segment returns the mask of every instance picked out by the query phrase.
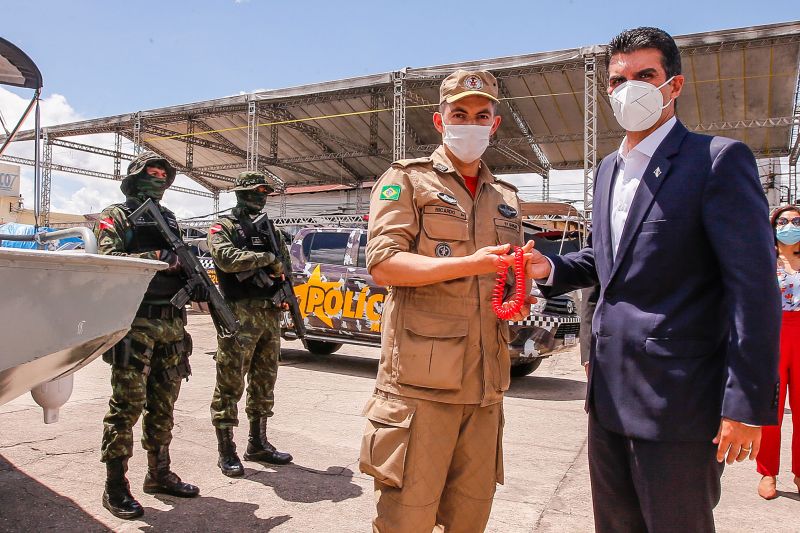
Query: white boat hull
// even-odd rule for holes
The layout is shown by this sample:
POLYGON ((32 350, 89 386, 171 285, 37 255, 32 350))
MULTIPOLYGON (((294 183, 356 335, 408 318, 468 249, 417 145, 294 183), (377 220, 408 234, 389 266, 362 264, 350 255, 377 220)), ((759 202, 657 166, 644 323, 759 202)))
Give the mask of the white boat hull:
POLYGON ((0 405, 47 381, 70 374, 90 362, 120 340, 129 329, 147 286, 155 273, 167 265, 157 261, 71 252, 51 252, 17 249, 1 249, 0 254, 0 279, 2 299, 0 306, 0 405))

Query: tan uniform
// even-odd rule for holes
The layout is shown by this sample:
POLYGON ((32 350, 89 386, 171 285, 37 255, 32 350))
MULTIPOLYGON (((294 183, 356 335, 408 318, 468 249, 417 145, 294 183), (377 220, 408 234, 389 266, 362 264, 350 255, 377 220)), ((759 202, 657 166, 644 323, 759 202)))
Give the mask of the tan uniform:
MULTIPOLYGON (((437 523, 449 531, 482 531, 488 519, 496 483, 502 483, 502 398, 510 383, 510 363, 507 347, 509 336, 508 324, 497 319, 491 305, 495 274, 467 277, 420 287, 390 287, 382 315, 382 349, 375 393, 363 411, 368 420, 362 443, 360 469, 375 478, 378 515, 372 525, 376 532, 430 532, 437 523)), ((430 157, 395 162, 374 186, 371 198, 367 263, 369 269, 401 251, 434 257, 468 256, 482 247, 508 243, 522 245, 520 211, 515 187, 493 177, 486 165, 482 164, 474 200, 441 146, 430 157)))

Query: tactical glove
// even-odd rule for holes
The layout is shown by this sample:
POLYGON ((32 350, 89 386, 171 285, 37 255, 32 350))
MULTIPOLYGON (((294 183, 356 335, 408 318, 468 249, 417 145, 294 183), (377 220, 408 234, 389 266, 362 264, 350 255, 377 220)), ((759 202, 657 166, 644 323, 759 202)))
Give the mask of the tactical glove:
POLYGON ((193 287, 190 297, 192 301, 199 302, 208 302, 210 299, 209 289, 205 285, 201 284, 198 284, 193 287))
POLYGON ((271 276, 277 277, 284 273, 284 267, 283 263, 280 259, 276 259, 276 260, 269 264, 267 267, 270 272, 271 276))
POLYGON ((167 249, 163 249, 159 251, 158 256, 159 260, 168 263, 169 267, 163 271, 171 274, 181 272, 181 263, 179 257, 171 250, 167 249))
POLYGON ((265 267, 270 265, 275 262, 276 258, 274 254, 270 252, 264 252, 260 254, 259 253, 258 264, 259 267, 265 267))

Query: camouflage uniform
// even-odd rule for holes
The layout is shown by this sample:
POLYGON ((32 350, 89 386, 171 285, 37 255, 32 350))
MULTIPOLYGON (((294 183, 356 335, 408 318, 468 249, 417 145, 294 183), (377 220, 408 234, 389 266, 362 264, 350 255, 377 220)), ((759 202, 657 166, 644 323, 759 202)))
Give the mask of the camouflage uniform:
MULTIPOLYGON (((191 338, 185 330, 186 312, 169 304, 170 300, 186 283, 175 256, 166 251, 167 244, 156 228, 134 226, 128 216, 149 197, 158 202, 164 190, 149 190, 144 184, 154 185, 158 180, 145 175, 146 167, 157 166, 166 170, 167 178, 160 185, 165 190, 175 179, 175 170, 162 157, 147 151, 131 162, 121 187, 126 196, 125 203, 110 206, 102 212, 94 229, 100 254, 166 260, 171 267, 156 274, 148 287, 130 330, 120 342, 102 356, 111 366, 112 393, 105 418, 101 449, 101 461, 107 464, 107 482, 102 504, 120 518, 133 518, 142 514, 141 506, 131 496, 125 475, 128 459, 133 453, 133 427, 144 410, 142 445, 148 453, 148 471, 143 489, 148 493, 160 492, 181 496, 196 496, 199 492, 197 487, 184 483, 168 469, 170 462, 168 448, 172 439, 173 409, 179 393, 182 379, 191 374, 188 359, 191 349, 191 338)), ((176 219, 170 210, 158 205, 164 217, 175 232, 179 231, 176 219)))
MULTIPOLYGON (((280 350, 280 307, 272 299, 274 291, 249 281, 239 281, 234 274, 262 268, 269 276, 279 276, 283 271, 282 260, 266 247, 260 238, 254 236, 251 218, 263 207, 267 194, 273 191, 261 173, 243 172, 237 180, 235 188, 239 201, 229 217, 222 217, 211 226, 208 236, 208 246, 212 256, 223 296, 242 326, 234 337, 218 337, 218 349, 215 357, 217 378, 211 406, 212 423, 218 431, 221 461, 230 463, 227 467, 219 464, 224 474, 237 477, 242 472, 232 439, 232 428, 238 425, 238 402, 243 394, 245 374, 248 380, 246 404, 246 412, 251 428, 249 444, 245 459, 261 460, 281 464, 291 461, 291 456, 275 451, 266 439, 266 420, 273 415, 274 393, 280 350), (248 208, 245 196, 259 187, 269 192, 255 193, 255 203, 248 208)), ((286 246, 278 232, 280 254, 288 258, 286 246)))

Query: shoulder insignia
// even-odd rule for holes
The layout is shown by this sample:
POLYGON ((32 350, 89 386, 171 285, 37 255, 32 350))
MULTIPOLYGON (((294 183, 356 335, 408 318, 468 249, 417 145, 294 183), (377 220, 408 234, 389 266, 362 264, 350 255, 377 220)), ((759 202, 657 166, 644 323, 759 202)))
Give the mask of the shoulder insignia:
POLYGON ((401 191, 401 185, 386 185, 381 188, 379 198, 381 200, 397 201, 400 197, 401 191))
POLYGON ((409 159, 404 159, 398 160, 392 163, 392 167, 397 168, 405 168, 411 165, 418 164, 425 164, 430 163, 431 159, 430 157, 423 157, 419 158, 409 159))
POLYGON ((495 182, 508 188, 514 191, 514 192, 518 192, 518 188, 514 185, 511 183, 495 177, 495 182))
POLYGON ((438 162, 433 165, 433 167, 436 171, 446 173, 450 171, 450 168, 446 165, 440 162, 438 162))
POLYGON ((112 217, 108 215, 108 217, 96 220, 100 230, 106 230, 104 229, 114 230, 114 221, 112 217))

